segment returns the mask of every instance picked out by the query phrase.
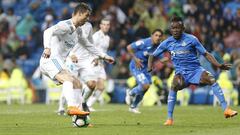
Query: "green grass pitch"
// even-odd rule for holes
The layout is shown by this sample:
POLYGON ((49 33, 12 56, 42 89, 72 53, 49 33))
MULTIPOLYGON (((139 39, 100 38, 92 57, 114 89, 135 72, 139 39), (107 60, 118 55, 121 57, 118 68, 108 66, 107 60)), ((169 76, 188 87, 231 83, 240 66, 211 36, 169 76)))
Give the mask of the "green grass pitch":
MULTIPOLYGON (((224 119, 222 110, 218 107, 206 106, 191 106, 183 107, 177 106, 175 109, 175 125, 171 127, 163 126, 167 113, 167 106, 141 107, 142 114, 133 114, 127 111, 129 106, 112 104, 94 107, 100 111, 91 113, 91 121, 94 125, 94 127, 88 128, 73 128, 71 124, 71 118, 68 116, 59 116, 54 112, 58 105, 44 105, 40 104, 28 105, 10 105, 0 104, 0 135, 240 135, 240 117, 238 116, 228 119, 224 119)), ((233 108, 239 111, 240 107, 235 107, 233 108)))

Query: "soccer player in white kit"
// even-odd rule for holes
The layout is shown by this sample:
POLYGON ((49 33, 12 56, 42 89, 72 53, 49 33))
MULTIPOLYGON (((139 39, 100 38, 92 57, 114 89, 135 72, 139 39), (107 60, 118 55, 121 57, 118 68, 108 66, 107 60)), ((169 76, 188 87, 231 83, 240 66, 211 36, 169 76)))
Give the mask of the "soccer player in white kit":
MULTIPOLYGON (((83 88, 85 88, 84 91, 88 91, 88 92, 83 92, 83 93, 85 96, 86 97, 86 94, 90 92, 89 91, 94 90, 96 86, 96 80, 93 76, 93 74, 94 74, 92 69, 93 67, 93 62, 92 64, 93 59, 92 55, 94 54, 99 50, 95 50, 93 53, 86 49, 85 44, 77 44, 70 53, 66 61, 66 65, 71 72, 71 73, 75 75, 75 77, 79 78, 88 86, 83 88)), ((92 27, 91 23, 87 22, 85 24, 80 27, 83 37, 88 40, 88 44, 90 41, 91 45, 93 43, 92 34, 92 27)), ((58 115, 64 115, 65 113, 64 107, 65 103, 65 97, 63 92, 62 92, 59 100, 58 115)), ((86 98, 85 98, 83 98, 83 102, 85 102, 86 98)))
MULTIPOLYGON (((82 37, 81 30, 76 30, 78 27, 83 25, 87 20, 91 12, 91 10, 88 5, 84 3, 80 3, 80 4, 76 6, 72 15, 72 19, 61 21, 55 25, 49 28, 44 31, 44 50, 42 56, 40 60, 40 68, 41 72, 49 77, 53 80, 60 84, 63 84, 63 92, 65 96, 67 103, 68 107, 67 112, 70 115, 88 115, 90 112, 81 111, 79 107, 81 102, 81 95, 82 83, 68 71, 64 63, 69 53, 75 45, 80 42, 88 42, 82 37)), ((101 52, 98 52, 96 48, 90 44, 86 44, 88 45, 89 50, 95 50, 91 52, 96 51, 96 55, 110 62, 114 62, 113 58, 101 52)))
MULTIPOLYGON (((95 90, 96 84, 96 79, 95 74, 93 71, 95 65, 94 60, 96 59, 94 54, 90 52, 83 48, 77 46, 77 47, 73 49, 72 54, 74 54, 70 56, 72 56, 73 63, 75 61, 79 68, 78 72, 79 70, 80 79, 84 81, 87 86, 83 91, 83 99, 82 104, 83 110, 88 111, 89 111, 89 108, 88 108, 86 103, 88 99, 91 95, 94 90, 95 90), (74 59, 75 56, 78 59, 74 59)), ((97 48, 93 43, 93 37, 92 39, 93 29, 91 23, 87 22, 81 27, 84 34, 84 37, 97 48)), ((101 51, 99 48, 98 49, 101 51)))
MULTIPOLYGON (((101 59, 96 67, 94 67, 94 71, 97 79, 97 84, 96 88, 94 92, 88 100, 87 103, 88 108, 89 106, 90 111, 94 111, 96 110, 92 108, 92 105, 98 100, 101 95, 103 91, 105 88, 104 83, 107 77, 106 78, 106 73, 104 68, 104 64, 102 60, 101 59)), ((110 20, 109 20, 105 18, 101 20, 100 25, 100 30, 99 30, 93 34, 93 39, 94 45, 107 54, 108 46, 109 48, 110 38, 107 33, 109 32, 110 26, 110 20)))

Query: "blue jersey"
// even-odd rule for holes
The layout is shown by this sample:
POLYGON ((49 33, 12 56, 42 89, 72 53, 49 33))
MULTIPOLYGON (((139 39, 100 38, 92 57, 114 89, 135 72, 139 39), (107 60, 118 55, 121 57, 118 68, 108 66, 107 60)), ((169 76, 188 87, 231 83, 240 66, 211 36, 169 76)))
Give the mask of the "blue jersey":
MULTIPOLYGON (((145 70, 147 69, 148 59, 149 55, 152 54, 157 47, 158 46, 153 45, 151 38, 150 37, 148 38, 142 39, 132 43, 131 46, 134 51, 135 56, 144 62, 141 63, 143 64, 143 68, 140 70, 145 70)), ((132 58, 130 65, 131 65, 130 68, 136 68, 135 66, 135 62, 132 58)))
POLYGON ((141 69, 137 69, 135 65, 135 61, 132 59, 129 66, 130 70, 132 74, 136 79, 138 84, 151 84, 151 74, 147 72, 147 68, 148 60, 149 55, 152 54, 157 47, 158 46, 153 45, 152 42, 151 38, 150 37, 148 38, 144 38, 146 39, 139 40, 131 44, 131 46, 134 51, 135 56, 139 59, 143 61, 142 62, 143 67, 141 69))
POLYGON ((158 57, 165 51, 169 51, 171 54, 171 59, 173 63, 176 70, 176 73, 186 72, 189 71, 193 71, 201 66, 199 61, 198 54, 204 55, 206 53, 206 49, 203 46, 195 36, 189 34, 183 33, 180 39, 177 40, 171 36, 162 42, 155 51, 154 50, 153 56, 158 56, 158 57))

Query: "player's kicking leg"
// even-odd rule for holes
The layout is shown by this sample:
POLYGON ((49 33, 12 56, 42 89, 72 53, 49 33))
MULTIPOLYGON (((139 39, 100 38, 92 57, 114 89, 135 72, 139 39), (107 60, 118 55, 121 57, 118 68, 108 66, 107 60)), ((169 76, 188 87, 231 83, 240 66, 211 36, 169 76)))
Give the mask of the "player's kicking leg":
POLYGON ((63 93, 66 99, 68 107, 67 108, 67 114, 70 115, 88 115, 89 113, 90 112, 81 111, 79 108, 81 102, 79 96, 80 94, 81 96, 81 89, 82 85, 78 79, 71 75, 68 71, 63 70, 54 77, 59 81, 63 83, 63 93))
POLYGON ((220 103, 221 107, 224 112, 225 119, 226 118, 228 118, 236 116, 238 113, 238 112, 231 109, 227 106, 227 102, 225 100, 224 94, 220 86, 219 85, 215 80, 213 76, 208 72, 204 71, 202 74, 200 82, 203 84, 211 85, 212 91, 213 89, 213 94, 216 96, 220 103))

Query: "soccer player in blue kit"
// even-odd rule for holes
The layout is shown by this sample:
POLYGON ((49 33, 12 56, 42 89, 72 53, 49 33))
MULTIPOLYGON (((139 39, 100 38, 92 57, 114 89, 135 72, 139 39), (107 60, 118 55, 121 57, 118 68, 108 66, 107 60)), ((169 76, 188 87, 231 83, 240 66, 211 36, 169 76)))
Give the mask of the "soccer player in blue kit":
POLYGON ((163 33, 161 29, 155 29, 152 33, 151 37, 139 40, 135 42, 134 42, 127 46, 127 49, 132 58, 132 59, 129 66, 130 71, 135 78, 137 82, 137 85, 131 91, 127 91, 126 102, 130 102, 130 106, 129 111, 135 113, 141 113, 138 109, 138 105, 141 101, 142 100, 145 93, 147 91, 151 84, 151 75, 147 70, 148 59, 149 55, 153 53, 153 52, 157 47, 162 39, 163 33))
POLYGON ((186 87, 190 84, 194 84, 211 85, 214 94, 220 102, 222 110, 223 108, 225 118, 233 117, 233 116, 237 115, 237 111, 232 110, 228 107, 223 94, 222 90, 219 85, 216 81, 214 77, 199 64, 198 54, 205 56, 205 58, 215 66, 223 70, 229 70, 231 66, 230 64, 219 64, 213 56, 208 52, 206 50, 196 37, 190 34, 184 33, 184 25, 182 19, 179 17, 172 17, 170 24, 170 31, 172 35, 162 42, 149 58, 148 70, 152 70, 152 65, 153 57, 159 57, 165 51, 169 51, 171 54, 171 59, 175 68, 175 75, 173 80, 171 89, 168 96, 168 120, 163 124, 169 126, 173 125, 173 113, 177 95, 177 91, 182 89, 186 87))

